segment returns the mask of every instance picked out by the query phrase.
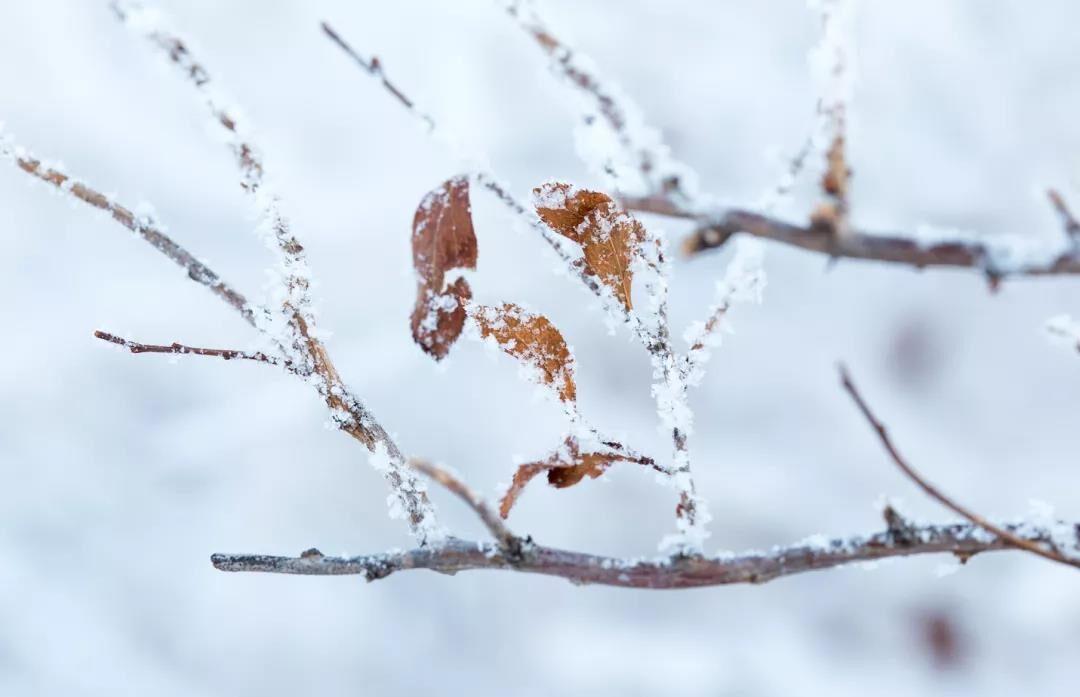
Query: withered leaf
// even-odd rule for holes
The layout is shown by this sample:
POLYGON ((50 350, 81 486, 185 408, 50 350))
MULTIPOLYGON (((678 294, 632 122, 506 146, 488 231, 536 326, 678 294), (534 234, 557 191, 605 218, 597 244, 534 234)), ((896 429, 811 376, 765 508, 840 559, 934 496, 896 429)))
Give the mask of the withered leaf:
POLYGON ((646 235, 641 223, 627 213, 620 210, 608 195, 598 192, 578 189, 566 183, 550 182, 534 189, 534 201, 539 217, 558 233, 582 246, 585 273, 598 277, 602 284, 611 289, 616 298, 628 312, 632 308, 632 264, 639 252, 639 248, 646 235))
POLYGON ((546 472, 548 483, 555 488, 565 488, 575 485, 587 477, 597 478, 616 462, 632 462, 643 465, 655 467, 655 463, 649 458, 634 456, 620 451, 622 446, 616 443, 611 444, 614 448, 606 452, 581 452, 580 445, 574 437, 570 436, 559 449, 546 460, 520 465, 515 473, 511 484, 501 500, 499 510, 501 516, 505 519, 528 483, 541 473, 546 472))
POLYGON ((447 355, 452 345, 461 334, 466 317, 466 305, 472 298, 470 286, 464 278, 458 278, 445 292, 435 293, 422 285, 418 290, 417 301, 411 316, 411 325, 414 341, 427 353, 438 361, 447 355))
POLYGON ((471 216, 468 178, 459 176, 447 181, 424 197, 414 215, 412 240, 413 262, 418 281, 416 302, 411 317, 411 327, 414 340, 423 350, 437 360, 444 358, 463 330, 465 318, 465 304, 473 297, 468 282, 460 276, 447 288, 446 273, 460 269, 475 270, 477 261, 477 243, 471 216))
POLYGON ((500 306, 473 306, 470 312, 479 329, 481 336, 494 338, 502 350, 538 370, 540 382, 553 388, 564 403, 576 402, 576 388, 573 375, 574 371, 573 358, 559 330, 544 316, 531 313, 512 303, 506 303, 500 306))

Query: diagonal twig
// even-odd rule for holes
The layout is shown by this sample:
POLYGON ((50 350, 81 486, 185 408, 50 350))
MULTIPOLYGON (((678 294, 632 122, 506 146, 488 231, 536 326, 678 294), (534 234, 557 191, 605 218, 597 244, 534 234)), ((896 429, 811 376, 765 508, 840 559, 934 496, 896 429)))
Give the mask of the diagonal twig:
POLYGON ((688 203, 696 198, 689 180, 695 177, 688 167, 672 158, 658 131, 646 124, 640 114, 640 109, 615 87, 604 83, 581 57, 555 34, 542 19, 531 0, 498 0, 507 13, 549 58, 552 70, 573 86, 589 101, 617 139, 619 146, 633 162, 646 188, 646 195, 661 196, 688 203))
POLYGON ((408 462, 410 466, 441 485, 466 503, 478 516, 499 545, 501 551, 511 557, 521 556, 523 540, 512 533, 503 521, 488 505, 483 499, 452 473, 425 460, 411 458, 408 462))
POLYGON ((901 471, 929 496, 970 522, 1006 541, 1013 546, 1058 563, 1080 568, 1080 559, 1069 558, 1055 550, 1047 550, 1037 542, 1023 537, 999 525, 992 523, 980 515, 961 505, 945 494, 919 474, 901 455, 889 437, 885 426, 875 416, 851 379, 845 367, 839 366, 842 386, 851 397, 862 414, 877 434, 883 446, 892 460, 901 471))
POLYGON ((187 42, 151 18, 142 3, 128 0, 113 0, 112 8, 118 19, 143 35, 165 54, 203 98, 204 105, 228 136, 227 141, 241 173, 241 185, 254 199, 264 227, 268 228, 280 257, 285 293, 281 306, 285 318, 286 336, 279 336, 272 320, 259 325, 283 350, 295 373, 306 379, 318 392, 334 416, 334 422, 339 428, 363 443, 375 455, 371 461, 383 474, 398 501, 407 513, 410 528, 422 545, 442 540, 443 533, 423 485, 406 465, 403 453, 363 402, 349 390, 337 371, 324 345, 316 336, 314 316, 311 309, 308 265, 303 247, 292 233, 288 222, 278 206, 278 197, 266 186, 263 162, 235 113, 226 107, 224 99, 215 92, 209 71, 192 53, 187 42))
POLYGON ((250 324, 255 325, 254 313, 245 296, 221 279, 215 272, 168 236, 155 222, 146 217, 140 217, 127 207, 55 167, 47 165, 19 147, 8 147, 0 145, 0 155, 10 156, 17 166, 28 174, 93 207, 108 213, 121 225, 136 234, 187 272, 188 277, 207 288, 238 312, 250 324))

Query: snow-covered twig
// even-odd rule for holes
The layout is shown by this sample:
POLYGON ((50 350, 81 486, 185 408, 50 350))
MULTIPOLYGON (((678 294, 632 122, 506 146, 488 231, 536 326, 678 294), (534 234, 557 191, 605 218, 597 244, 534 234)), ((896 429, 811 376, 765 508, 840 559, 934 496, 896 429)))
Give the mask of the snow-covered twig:
MULTIPOLYGON (((960 523, 933 525, 909 525, 898 531, 895 527, 871 535, 819 540, 817 536, 810 540, 768 550, 713 556, 677 556, 654 559, 624 559, 600 556, 535 545, 527 546, 520 558, 509 558, 494 545, 453 539, 441 547, 353 557, 328 557, 313 549, 298 557, 240 554, 214 554, 210 560, 218 570, 238 572, 264 572, 307 575, 361 575, 371 582, 403 570, 426 569, 449 574, 474 569, 507 570, 562 578, 577 584, 593 584, 644 589, 679 589, 737 584, 761 584, 778 578, 862 562, 918 555, 949 553, 965 561, 979 553, 1014 549, 1011 543, 973 524, 960 523)), ((1062 538, 1055 530, 1025 523, 996 526, 1034 545, 1062 538)), ((1080 551, 1080 524, 1062 523, 1054 527, 1071 530, 1070 545, 1080 551)))
POLYGON ((698 197, 696 175, 689 167, 673 158, 659 131, 646 123, 640 108, 614 84, 600 79, 591 61, 562 42, 540 17, 532 0, 498 0, 505 10, 550 58, 552 71, 574 87, 584 97, 586 112, 584 128, 592 131, 606 126, 606 134, 613 143, 606 143, 593 132, 584 138, 593 145, 579 147, 579 152, 588 165, 613 176, 615 186, 626 194, 641 195, 661 195, 690 206, 698 197))
POLYGON ((286 325, 266 330, 277 337, 285 346, 292 345, 299 355, 293 357, 298 365, 310 360, 308 343, 310 338, 302 335, 301 325, 314 325, 309 288, 310 272, 303 247, 291 232, 289 223, 280 208, 278 195, 267 185, 265 169, 259 150, 251 141, 249 131, 235 109, 228 105, 228 100, 218 89, 207 68, 193 55, 188 42, 166 26, 158 12, 135 0, 114 0, 111 5, 117 17, 135 32, 145 37, 162 52, 197 91, 204 106, 226 137, 226 143, 235 158, 241 176, 240 185, 252 196, 259 221, 258 228, 265 233, 268 246, 278 254, 282 281, 283 297, 277 299, 284 313, 283 317, 269 315, 259 321, 286 325))
POLYGON ((27 153, 25 149, 2 141, 0 145, 0 157, 9 158, 21 169, 32 176, 53 186, 57 189, 95 208, 106 212, 121 225, 137 235, 186 271, 190 279, 207 288, 235 310, 250 324, 255 324, 255 314, 245 296, 221 279, 215 272, 168 236, 159 224, 146 215, 139 215, 129 208, 64 172, 59 165, 49 165, 27 153))
POLYGON ((876 433, 883 446, 891 459, 901 471, 929 496, 978 527, 1016 547, 1050 560, 1080 569, 1080 556, 1072 557, 1066 556, 1055 544, 1054 539, 1032 540, 1002 526, 995 524, 952 499, 928 481, 905 460, 891 440, 884 425, 873 413, 850 377, 844 365, 839 367, 841 384, 852 399, 861 413, 876 433))

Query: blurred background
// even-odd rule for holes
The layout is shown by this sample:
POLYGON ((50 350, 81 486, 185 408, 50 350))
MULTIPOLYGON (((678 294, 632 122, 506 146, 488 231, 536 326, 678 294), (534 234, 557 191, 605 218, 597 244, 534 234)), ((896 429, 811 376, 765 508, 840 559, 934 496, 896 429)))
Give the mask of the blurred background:
MULTIPOLYGON (((802 575, 759 586, 662 592, 576 587, 557 579, 485 571, 451 577, 412 571, 381 581, 220 573, 208 563, 212 551, 366 553, 410 544, 403 525, 386 518, 386 487, 354 440, 326 428, 327 412, 309 388, 267 366, 127 354, 91 338, 97 328, 151 342, 246 348, 255 337, 229 309, 125 229, 0 166, 0 394, 0 694, 437 694, 932 695, 1075 695, 1080 605, 1076 572, 1019 553, 978 556, 963 568, 948 557, 923 557, 802 575)), ((597 185, 574 153, 577 101, 518 27, 489 1, 160 2, 220 84, 242 105, 316 273, 317 306, 339 369, 408 452, 450 464, 492 498, 510 478, 516 458, 542 457, 560 440, 559 408, 535 399, 511 360, 464 341, 438 366, 411 343, 410 224, 421 196, 463 167, 320 34, 319 21, 329 20, 365 54, 377 53, 394 80, 521 194, 548 177, 597 185)), ((709 551, 739 550, 881 529, 880 497, 895 498, 915 519, 950 519, 897 472, 838 385, 835 363, 844 359, 910 460, 944 489, 989 517, 1020 518, 1045 501, 1063 518, 1080 519, 1077 464, 1080 356, 1043 335, 1047 317, 1080 309, 1080 279, 1009 281, 994 295, 977 273, 840 262, 770 244, 764 304, 740 307, 692 402, 698 417, 691 443, 697 480, 715 515, 709 551)), ((872 230, 911 230, 920 223, 1050 239, 1062 232, 1042 192, 1053 185, 1080 207, 1080 52, 1075 51, 1076 2, 919 1, 861 4, 856 18, 857 81, 849 114, 855 221, 872 230)), ((189 86, 100 2, 5 1, 0 4, 0 117, 20 143, 131 205, 151 201, 173 236, 252 297, 265 290, 271 255, 259 241, 230 157, 189 86)), ((587 54, 637 102, 710 194, 749 205, 770 188, 812 127, 815 96, 806 65, 820 22, 802 0, 622 2, 552 0, 539 6, 560 38, 587 54)), ((609 336, 587 290, 563 276, 545 244, 483 193, 472 196, 481 254, 473 289, 481 302, 520 301, 551 316, 577 352, 580 404, 594 424, 652 454, 668 452, 656 425, 647 355, 621 330, 609 336)), ((672 526, 673 495, 638 468, 616 467, 600 480, 557 491, 538 483, 525 492, 509 522, 543 543, 608 554, 649 555, 672 526)), ((703 316, 730 251, 677 261, 672 299, 675 330, 703 316)), ((443 520, 464 537, 484 534, 461 503, 435 490, 443 520)), ((779 213, 801 221, 814 200, 813 173, 779 213)), ((675 240, 688 231, 679 221, 645 218, 675 240)))

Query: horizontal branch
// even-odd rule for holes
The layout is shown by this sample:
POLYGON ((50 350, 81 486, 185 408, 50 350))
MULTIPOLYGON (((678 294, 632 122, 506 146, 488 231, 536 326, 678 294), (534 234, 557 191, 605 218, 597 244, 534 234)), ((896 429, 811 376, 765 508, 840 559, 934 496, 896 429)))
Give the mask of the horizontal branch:
POLYGON ((871 233, 854 229, 848 236, 838 236, 827 226, 802 226, 747 210, 732 209, 713 215, 700 215, 682 210, 663 198, 652 197, 622 200, 629 209, 695 220, 700 225, 683 243, 684 252, 691 255, 722 246, 737 232, 775 241, 831 257, 881 261, 917 267, 954 267, 979 269, 992 277, 1080 274, 1080 257, 1071 246, 1047 247, 1039 253, 1026 253, 1030 248, 1018 249, 990 236, 977 241, 969 236, 922 241, 916 236, 871 233))
POLYGON ((179 355, 189 354, 231 360, 235 359, 256 361, 276 365, 280 363, 279 359, 261 352, 251 352, 233 349, 219 349, 194 347, 175 342, 168 345, 147 344, 133 341, 99 330, 94 332, 94 336, 99 339, 125 348, 133 354, 148 353, 155 353, 179 355))
MULTIPOLYGON (((964 561, 978 553, 1013 549, 1009 542, 985 532, 978 525, 956 524, 895 527, 869 536, 818 542, 805 542, 760 552, 712 557, 674 557, 651 560, 626 560, 525 544, 519 557, 511 560, 495 545, 452 539, 442 546, 355 557, 328 557, 313 549, 297 557, 237 554, 214 554, 211 559, 217 570, 237 572, 262 572, 307 575, 362 575, 369 581, 384 578, 398 571, 425 569, 449 574, 476 569, 508 570, 563 578, 577 584, 592 584, 645 589, 676 589, 748 583, 759 584, 787 576, 859 562, 927 554, 952 553, 964 561)), ((1054 536, 1049 529, 1014 524, 1001 527, 1030 542, 1052 543, 1054 536)), ((1069 524, 1073 545, 1080 549, 1080 524, 1069 524)))

